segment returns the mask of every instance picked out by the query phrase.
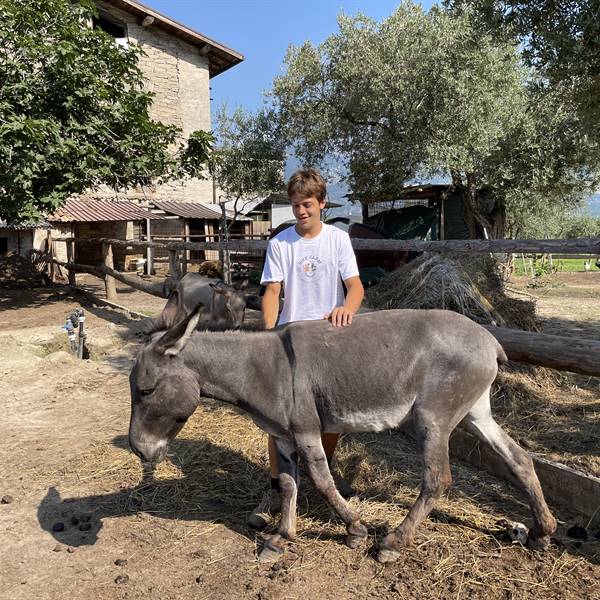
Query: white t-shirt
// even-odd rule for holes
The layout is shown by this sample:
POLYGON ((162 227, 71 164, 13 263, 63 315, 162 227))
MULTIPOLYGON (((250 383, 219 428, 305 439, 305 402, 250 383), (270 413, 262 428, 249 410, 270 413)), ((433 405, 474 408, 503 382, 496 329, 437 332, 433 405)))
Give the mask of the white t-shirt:
POLYGON ((336 307, 344 305, 344 295, 342 281, 359 274, 355 255, 348 234, 338 228, 322 223, 322 230, 315 238, 305 239, 298 234, 293 226, 281 232, 269 242, 261 280, 261 284, 272 282, 282 282, 284 289, 284 300, 283 309, 278 321, 279 325, 294 321, 322 319, 336 307))

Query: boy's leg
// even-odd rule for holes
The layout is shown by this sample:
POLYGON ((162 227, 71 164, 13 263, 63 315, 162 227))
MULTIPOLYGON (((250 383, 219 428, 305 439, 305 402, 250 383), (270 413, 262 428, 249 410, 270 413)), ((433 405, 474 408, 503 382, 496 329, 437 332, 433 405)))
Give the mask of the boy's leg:
POLYGON ((355 495, 355 492, 348 482, 338 473, 337 469, 333 469, 332 465, 333 457, 336 447, 340 437, 340 433, 322 433, 321 438, 323 448, 335 483, 338 490, 342 496, 347 499, 355 495))
POLYGON ((329 463, 331 463, 334 454, 340 435, 341 434, 335 433, 323 433, 321 436, 322 443, 325 454, 329 463))
POLYGON ((279 492, 279 471, 278 452, 274 436, 268 435, 268 453, 269 457, 271 482, 270 489, 264 493, 260 502, 251 513, 246 523, 252 528, 261 530, 271 523, 274 516, 280 512, 281 508, 281 500, 279 492))
MULTIPOLYGON (((269 434, 268 443, 268 450, 270 466, 271 485, 269 490, 263 496, 260 502, 250 515, 247 522, 249 526, 255 529, 264 529, 273 519, 273 517, 279 513, 281 506, 281 500, 279 492, 279 473, 278 452, 274 437, 269 434)), ((338 433, 323 433, 321 436, 322 444, 325 454, 330 465, 340 436, 338 433)), ((354 491, 350 485, 338 474, 336 470, 330 469, 338 490, 344 498, 348 498, 354 495, 354 491)))

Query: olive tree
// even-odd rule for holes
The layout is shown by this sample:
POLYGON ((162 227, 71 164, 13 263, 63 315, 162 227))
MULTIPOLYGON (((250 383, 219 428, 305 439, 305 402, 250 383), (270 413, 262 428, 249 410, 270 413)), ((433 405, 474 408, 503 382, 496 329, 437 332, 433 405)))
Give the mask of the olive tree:
POLYGON ((568 127, 571 114, 539 91, 539 80, 534 70, 524 66, 517 43, 511 39, 499 39, 481 30, 469 11, 451 12, 436 6, 428 12, 410 2, 403 2, 391 16, 380 23, 361 15, 339 17, 339 31, 317 46, 307 43, 288 50, 285 73, 274 80, 273 92, 285 135, 303 161, 321 164, 332 155, 345 164, 349 188, 365 203, 400 197, 404 183, 418 176, 444 176, 450 178, 455 189, 462 196, 465 219, 472 237, 480 237, 485 231, 493 238, 504 235, 507 213, 526 192, 537 201, 544 196, 553 202, 570 202, 579 189, 590 185, 591 177, 582 183, 571 159, 563 164, 560 157, 574 151, 574 144, 567 144, 558 133, 568 127))
POLYGON ((228 243, 230 229, 249 204, 281 190, 284 186, 283 178, 285 158, 285 147, 278 130, 278 120, 270 109, 260 110, 254 113, 238 108, 230 113, 224 105, 217 113, 217 144, 211 162, 211 170, 219 191, 219 201, 222 213, 221 232, 225 247, 222 253, 223 275, 226 282, 230 283, 229 253, 226 247, 228 243), (226 212, 227 207, 233 212, 232 218, 228 219, 226 212))

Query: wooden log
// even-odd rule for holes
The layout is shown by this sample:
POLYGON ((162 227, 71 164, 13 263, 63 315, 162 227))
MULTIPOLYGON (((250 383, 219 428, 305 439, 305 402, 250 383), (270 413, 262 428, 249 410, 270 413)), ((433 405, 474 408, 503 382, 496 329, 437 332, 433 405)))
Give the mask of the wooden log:
MULTIPOLYGON (((502 253, 568 253, 577 254, 600 255, 600 237, 565 240, 440 240, 436 241, 379 239, 375 240, 352 238, 352 244, 355 249, 389 251, 406 250, 436 252, 502 253)), ((103 242, 135 251, 139 251, 148 247, 179 251, 184 250, 219 250, 219 242, 139 242, 101 238, 97 240, 78 240, 78 245, 103 242)), ((230 240, 229 247, 230 251, 257 251, 266 250, 267 240, 230 240)))
MULTIPOLYGON (((182 252, 181 259, 181 271, 182 275, 187 274, 188 266, 188 262, 190 258, 190 251, 187 249, 182 252)), ((184 224, 184 228, 185 242, 188 243, 190 242, 190 236, 189 219, 185 219, 184 224)))
MULTIPOLYGON (((74 263, 74 242, 75 241, 71 240, 66 242, 67 258, 67 263, 74 263)), ((76 286, 76 271, 72 270, 68 270, 68 281, 70 286, 76 286)))
MULTIPOLYGON (((117 297, 116 284, 114 278, 108 275, 104 276, 106 298, 110 301, 116 301, 117 297)), ((103 262, 104 266, 108 269, 114 270, 112 247, 111 243, 103 243, 102 246, 103 262)))
POLYGON ((72 264, 55 261, 55 263, 64 267, 71 271, 91 274, 102 279, 107 275, 138 290, 142 291, 161 298, 167 298, 168 294, 165 290, 165 282, 157 282, 153 283, 147 282, 135 275, 129 275, 109 268, 104 265, 96 267, 74 263, 72 264))
POLYGON ((74 295, 83 297, 95 305, 102 306, 121 311, 130 318, 141 319, 149 319, 148 315, 135 311, 126 307, 99 297, 92 293, 76 286, 68 286, 67 289, 74 295))
POLYGON ((500 342, 510 360, 579 373, 585 375, 600 376, 600 342, 590 339, 576 337, 572 336, 566 337, 491 326, 485 327, 500 342))

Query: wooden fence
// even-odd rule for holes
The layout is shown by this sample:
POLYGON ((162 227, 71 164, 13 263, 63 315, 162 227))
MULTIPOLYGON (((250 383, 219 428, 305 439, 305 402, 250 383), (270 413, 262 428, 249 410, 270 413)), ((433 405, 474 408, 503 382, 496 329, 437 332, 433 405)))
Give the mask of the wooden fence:
MULTIPOLYGON (((76 273, 86 273, 94 275, 104 280, 107 301, 117 301, 115 279, 138 290, 166 299, 170 290, 186 271, 185 262, 188 250, 219 250, 219 242, 135 242, 111 239, 77 240, 78 244, 101 243, 103 248, 103 264, 97 267, 73 263, 75 239, 69 238, 54 240, 67 242, 67 262, 53 260, 52 263, 68 269, 69 285, 76 286, 76 273), (149 250, 156 249, 167 250, 169 258, 169 276, 162 282, 149 282, 135 275, 120 272, 113 269, 112 246, 124 248, 128 251, 145 253, 149 250)), ((600 376, 600 341, 576 338, 567 338, 517 330, 489 327, 489 331, 500 341, 511 360, 566 370, 588 375, 600 376)), ((441 241, 352 239, 354 249, 385 250, 389 251, 404 250, 437 252, 512 253, 520 252, 535 253, 547 252, 600 254, 600 238, 584 238, 569 240, 449 240, 441 241)), ((266 249, 267 240, 234 240, 229 243, 229 250, 254 251, 266 249)))

